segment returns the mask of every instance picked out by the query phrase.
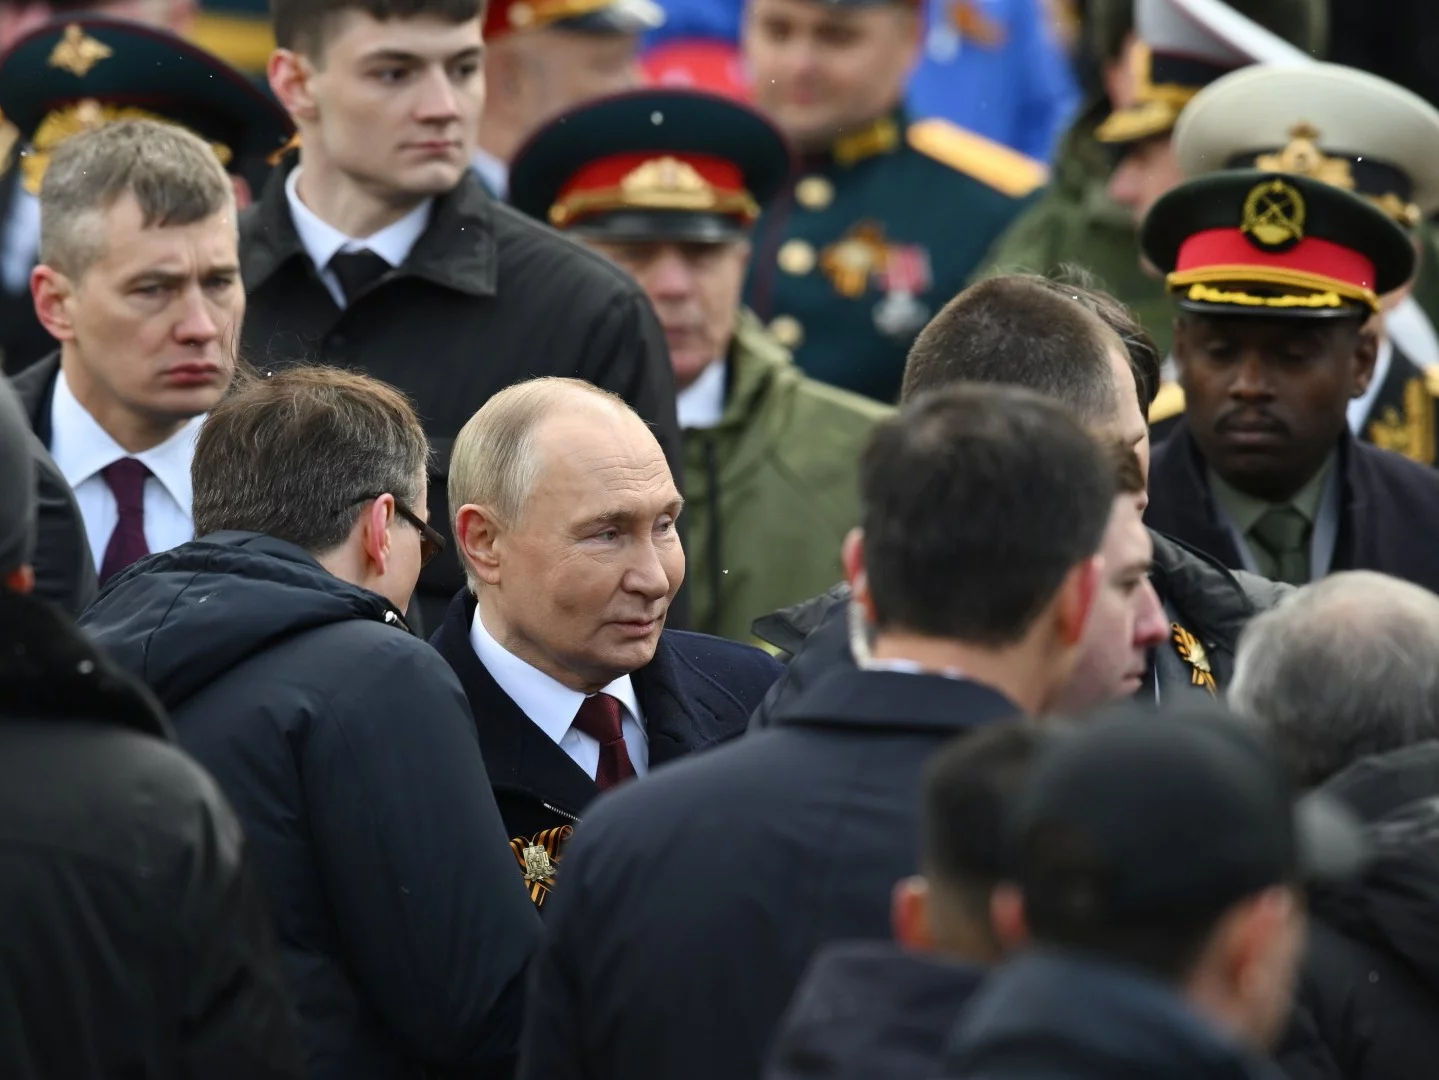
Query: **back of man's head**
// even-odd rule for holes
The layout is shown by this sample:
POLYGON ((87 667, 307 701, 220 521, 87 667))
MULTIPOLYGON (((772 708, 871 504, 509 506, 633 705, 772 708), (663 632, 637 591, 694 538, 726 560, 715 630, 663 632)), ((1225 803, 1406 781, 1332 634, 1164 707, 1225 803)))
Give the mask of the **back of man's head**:
POLYGON ((483 0, 271 0, 270 8, 276 44, 281 48, 305 54, 317 61, 322 61, 327 36, 333 24, 339 17, 352 12, 363 14, 381 22, 422 17, 434 18, 450 23, 464 23, 479 17, 484 7, 483 0))
POLYGON ((902 401, 928 391, 966 382, 1019 386, 1058 400, 1070 408, 1088 428, 1110 425, 1118 413, 1117 386, 1109 350, 1123 348, 1117 337, 1096 314, 1043 279, 1024 275, 1004 275, 977 282, 952 299, 928 324, 911 347, 904 374, 902 401))
POLYGON ((1302 787, 1315 787, 1363 757, 1393 751, 1439 735, 1439 597, 1419 586, 1370 571, 1338 573, 1301 589, 1250 623, 1241 638, 1228 701, 1272 740, 1302 787))
POLYGON ((1019 643, 1051 602, 1071 571, 1094 556, 1102 540, 1116 491, 1115 471, 1102 449, 1063 406, 1029 391, 1003 386, 952 387, 911 401, 876 433, 861 463, 864 567, 875 630, 911 633, 992 649, 1019 643))
POLYGON ((28 592, 28 568, 34 555, 37 507, 34 437, 23 409, 8 381, 0 378, 0 586, 28 592))
POLYGON ((1142 411, 1147 414, 1159 389, 1162 377, 1162 358, 1153 337, 1130 308, 1112 294, 1104 290, 1092 272, 1083 267, 1065 263, 1053 278, 1043 279, 1051 288, 1072 299, 1093 313, 1116 334, 1128 357, 1142 411))
POLYGON ((334 549, 348 538, 362 502, 386 493, 414 508, 423 494, 429 442, 409 401, 398 390, 374 378, 326 367, 297 367, 266 376, 248 378, 210 413, 197 440, 192 466, 194 526, 197 537, 228 530, 253 531, 286 540, 316 555, 334 549))
POLYGON ((176 125, 149 120, 119 121, 66 140, 57 147, 47 168, 40 192, 41 227, 40 260, 75 281, 105 253, 104 215, 125 195, 132 196, 138 204, 144 228, 189 225, 228 211, 234 221, 234 188, 213 148, 195 134, 176 125))
MULTIPOLYGON (((993 891, 1007 876, 1005 861, 1005 824, 1010 806, 1028 776, 1031 765, 1049 733, 1045 729, 1026 721, 998 725, 955 738, 930 760, 924 776, 921 828, 924 922, 930 948, 955 958, 977 963, 995 963, 1006 950, 990 921, 993 891)), ((896 899, 897 909, 908 892, 902 885, 896 899)))

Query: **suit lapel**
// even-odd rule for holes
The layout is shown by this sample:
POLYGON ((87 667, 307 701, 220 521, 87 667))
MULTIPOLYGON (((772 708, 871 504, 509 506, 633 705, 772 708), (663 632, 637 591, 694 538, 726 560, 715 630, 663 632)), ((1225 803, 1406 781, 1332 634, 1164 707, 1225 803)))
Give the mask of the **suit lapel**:
POLYGON ((51 415, 51 403, 60 369, 60 357, 58 352, 24 369, 10 381, 24 409, 33 431, 48 449, 52 444, 51 415))
POLYGON ((723 718, 733 715, 740 706, 734 698, 696 668, 676 644, 675 631, 664 631, 651 662, 632 676, 637 697, 644 712, 651 768, 724 741, 739 732, 723 718))
POLYGON ((1175 537, 1207 554, 1230 569, 1240 569, 1243 565, 1229 531, 1222 524, 1209 488, 1199 464, 1201 458, 1187 427, 1187 422, 1181 421, 1163 443, 1155 457, 1150 479, 1151 503, 1145 515, 1146 524, 1158 531, 1175 537))
POLYGON ((457 674, 471 706, 488 775, 496 790, 524 794, 572 815, 578 815, 599 792, 593 780, 506 695, 477 657, 469 641, 469 629, 475 606, 475 599, 466 592, 453 601, 444 622, 430 642, 445 657, 457 674))

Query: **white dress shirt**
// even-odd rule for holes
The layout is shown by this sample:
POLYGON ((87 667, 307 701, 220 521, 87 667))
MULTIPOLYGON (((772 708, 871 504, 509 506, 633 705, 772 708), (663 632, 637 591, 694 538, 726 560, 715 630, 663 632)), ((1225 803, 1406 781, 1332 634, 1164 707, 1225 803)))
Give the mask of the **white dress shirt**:
POLYGON ((718 425, 723 415, 725 405, 727 365, 722 361, 715 361, 705 368, 695 381, 676 394, 676 411, 681 430, 708 429, 718 425))
POLYGON ((148 466, 152 475, 146 479, 143 494, 144 532, 150 553, 161 552, 193 539, 191 463, 203 416, 193 418, 166 441, 146 451, 131 455, 110 436, 72 394, 63 369, 57 378, 50 411, 52 458, 73 489, 88 535, 95 566, 99 569, 118 519, 117 501, 100 471, 117 461, 131 456, 148 466))
POLYGON ((494 197, 500 200, 506 200, 508 196, 508 165, 478 146, 472 159, 472 166, 494 197))
POLYGON ((324 283, 339 307, 345 307, 346 303, 340 282, 328 263, 339 252, 371 251, 394 267, 402 265, 428 225, 434 199, 428 199, 397 221, 366 238, 353 238, 325 222, 303 203, 298 193, 297 186, 302 167, 296 167, 287 178, 285 186, 286 197, 297 235, 324 283))
MULTIPOLYGON (((586 697, 583 693, 570 689, 513 654, 496 642, 484 625, 477 604, 470 635, 471 645, 480 661, 499 686, 531 721, 559 746, 589 777, 596 778, 601 747, 597 739, 574 728, 573 721, 586 697)), ((630 675, 625 675, 606 686, 600 691, 618 699, 623 706, 622 729, 629 757, 637 777, 648 771, 648 744, 642 715, 630 675)))

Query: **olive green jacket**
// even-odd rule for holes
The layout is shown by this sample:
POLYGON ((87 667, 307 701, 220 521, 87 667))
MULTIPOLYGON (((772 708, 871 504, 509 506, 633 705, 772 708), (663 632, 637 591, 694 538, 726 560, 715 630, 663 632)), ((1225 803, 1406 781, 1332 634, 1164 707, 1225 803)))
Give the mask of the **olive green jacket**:
POLYGON ((844 536, 859 520, 857 468, 860 454, 876 424, 893 413, 890 407, 807 378, 747 309, 740 316, 730 350, 725 410, 717 427, 683 431, 687 532, 687 576, 694 629, 742 641, 751 641, 750 624, 755 618, 823 591, 841 577, 840 547, 844 536))
POLYGON ((1152 334, 1163 355, 1169 351, 1173 312, 1162 281, 1141 269, 1136 229, 1129 210, 1114 203, 1105 191, 1114 163, 1111 151, 1092 137, 1095 126, 1109 112, 1107 101, 1101 96, 1078 118, 1066 137, 1054 167, 1052 184, 1034 205, 1021 214, 1000 237, 981 263, 972 280, 998 273, 1021 271, 1045 274, 1068 262, 1093 272, 1098 284, 1127 304, 1152 334))

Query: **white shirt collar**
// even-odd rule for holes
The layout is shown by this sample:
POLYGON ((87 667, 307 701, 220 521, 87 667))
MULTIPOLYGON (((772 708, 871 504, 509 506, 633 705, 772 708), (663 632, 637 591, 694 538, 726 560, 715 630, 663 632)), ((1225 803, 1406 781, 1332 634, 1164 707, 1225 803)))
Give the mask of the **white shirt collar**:
POLYGON ((506 163, 478 146, 472 159, 472 166, 495 197, 501 200, 508 199, 508 167, 506 163))
POLYGON ((56 381, 51 404, 52 458, 73 489, 113 463, 127 457, 133 457, 144 463, 187 517, 191 514, 193 501, 190 470, 196 440, 204 420, 204 415, 192 418, 167 440, 148 450, 132 455, 116 442, 74 396, 63 368, 56 381))
MULTIPOLYGON (((477 604, 472 622, 470 641, 477 656, 498 685, 533 723, 557 744, 565 737, 586 695, 569 688, 510 652, 496 641, 485 626, 477 604)), ((600 691, 618 699, 636 721, 640 720, 640 710, 630 675, 623 675, 600 691)))
POLYGON ((1374 371, 1368 387, 1362 396, 1350 400, 1347 407, 1347 419, 1351 431, 1356 437, 1360 437, 1365 423, 1392 365, 1394 345, 1389 336, 1381 336, 1374 371))
POLYGON ((679 425, 682 430, 712 428, 718 425, 723 415, 725 405, 727 364, 718 360, 706 367, 690 386, 676 394, 676 408, 679 425))
POLYGON ((323 220, 304 204, 298 193, 297 186, 302 167, 296 166, 286 179, 285 193, 297 235, 317 270, 325 270, 334 255, 342 251, 368 250, 381 257, 393 267, 402 266, 428 225, 433 199, 428 199, 397 221, 365 238, 350 237, 323 220))

